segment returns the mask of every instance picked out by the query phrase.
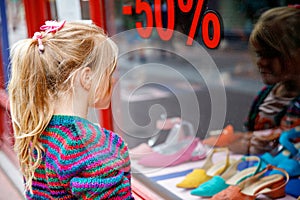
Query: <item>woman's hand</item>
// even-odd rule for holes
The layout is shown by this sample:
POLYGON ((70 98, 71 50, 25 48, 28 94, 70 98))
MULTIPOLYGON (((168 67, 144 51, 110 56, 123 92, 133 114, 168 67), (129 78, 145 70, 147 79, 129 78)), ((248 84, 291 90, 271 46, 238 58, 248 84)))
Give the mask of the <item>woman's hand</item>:
POLYGON ((251 138, 250 142, 249 151, 250 154, 262 154, 266 152, 269 152, 276 148, 278 144, 278 139, 280 135, 281 130, 278 129, 278 130, 279 131, 270 129, 268 130, 258 131, 254 131, 251 138))
POLYGON ((264 132, 260 131, 256 131, 254 132, 235 132, 235 134, 241 136, 238 140, 233 143, 229 144, 229 148, 233 153, 242 154, 262 154, 266 152, 269 152, 276 148, 278 144, 279 132, 274 133, 272 130, 272 134, 267 134, 264 130, 264 132))
POLYGON ((276 148, 278 144, 278 140, 277 139, 271 140, 265 140, 261 138, 254 135, 253 136, 250 141, 250 145, 249 152, 251 154, 262 154, 266 152, 269 152, 276 148))

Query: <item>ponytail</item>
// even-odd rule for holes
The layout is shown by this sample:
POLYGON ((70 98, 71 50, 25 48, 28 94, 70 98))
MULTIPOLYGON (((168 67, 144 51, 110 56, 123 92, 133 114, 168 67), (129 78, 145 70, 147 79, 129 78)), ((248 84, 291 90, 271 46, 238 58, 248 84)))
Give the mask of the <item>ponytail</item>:
POLYGON ((23 40, 14 45, 11 52, 11 67, 12 71, 11 78, 8 88, 9 93, 11 114, 13 125, 15 140, 15 148, 20 164, 21 170, 25 177, 27 189, 31 189, 32 178, 34 180, 34 172, 41 162, 42 151, 44 150, 38 139, 48 124, 53 114, 53 110, 50 103, 51 99, 51 95, 48 89, 45 68, 45 64, 42 59, 42 56, 35 41, 31 39, 23 40))

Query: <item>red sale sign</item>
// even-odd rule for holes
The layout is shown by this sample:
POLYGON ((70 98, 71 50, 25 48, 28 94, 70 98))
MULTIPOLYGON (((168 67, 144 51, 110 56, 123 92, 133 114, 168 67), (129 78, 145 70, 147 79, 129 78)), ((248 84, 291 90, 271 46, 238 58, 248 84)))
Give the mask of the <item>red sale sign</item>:
MULTIPOLYGON (((207 48, 214 49, 218 47, 220 43, 223 33, 222 17, 216 11, 208 9, 206 0, 177 0, 177 5, 181 13, 189 13, 193 12, 193 16, 191 25, 189 28, 188 38, 185 45, 192 45, 197 29, 200 24, 201 36, 203 43, 207 48)), ((146 19, 146 23, 144 26, 142 22, 136 22, 136 27, 139 35, 143 38, 149 38, 152 34, 154 23, 157 28, 158 35, 162 40, 167 41, 172 38, 175 26, 175 5, 174 0, 166 0, 167 12, 167 27, 163 29, 162 10, 162 0, 154 0, 154 4, 151 6, 149 2, 141 0, 135 0, 135 9, 134 11, 136 15, 144 14, 146 19)), ((124 5, 123 8, 123 15, 132 15, 134 8, 130 5, 124 5)))

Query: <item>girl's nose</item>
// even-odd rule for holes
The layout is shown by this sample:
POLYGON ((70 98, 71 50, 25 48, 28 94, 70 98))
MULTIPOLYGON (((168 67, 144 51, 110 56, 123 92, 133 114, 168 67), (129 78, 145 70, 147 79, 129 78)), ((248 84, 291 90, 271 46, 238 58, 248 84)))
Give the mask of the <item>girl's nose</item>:
POLYGON ((267 66, 269 63, 270 59, 268 58, 262 57, 258 57, 257 60, 257 66, 267 66))
POLYGON ((115 85, 117 81, 115 77, 111 77, 111 85, 114 86, 115 85))

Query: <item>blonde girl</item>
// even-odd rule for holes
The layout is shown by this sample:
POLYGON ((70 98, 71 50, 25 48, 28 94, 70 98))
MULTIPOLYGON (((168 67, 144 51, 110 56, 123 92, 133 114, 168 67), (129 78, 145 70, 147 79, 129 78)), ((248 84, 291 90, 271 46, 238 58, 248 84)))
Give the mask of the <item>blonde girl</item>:
POLYGON ((98 26, 79 23, 47 21, 41 28, 41 32, 35 33, 34 37, 16 42, 11 51, 11 76, 8 88, 15 140, 15 148, 24 177, 27 199, 132 199, 130 179, 130 164, 127 147, 122 139, 117 134, 95 125, 87 120, 88 107, 105 108, 110 104, 112 81, 112 74, 116 66, 117 52, 117 47, 104 33, 98 26))

